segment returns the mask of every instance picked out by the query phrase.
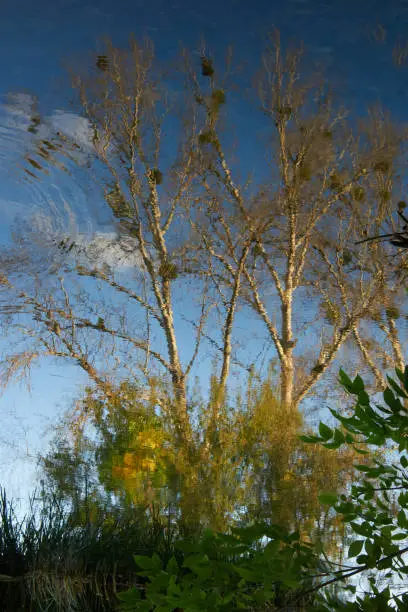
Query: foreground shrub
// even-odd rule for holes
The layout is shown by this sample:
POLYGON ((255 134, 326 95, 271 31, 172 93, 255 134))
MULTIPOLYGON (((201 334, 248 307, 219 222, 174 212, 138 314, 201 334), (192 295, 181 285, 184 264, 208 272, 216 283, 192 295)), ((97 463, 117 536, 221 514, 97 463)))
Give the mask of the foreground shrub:
POLYGON ((377 457, 368 463, 356 466, 362 476, 361 480, 352 486, 348 495, 339 495, 329 492, 323 493, 320 498, 334 509, 348 527, 350 542, 347 553, 347 565, 336 569, 331 575, 322 576, 317 588, 322 589, 329 584, 340 583, 355 591, 355 579, 359 578, 365 589, 363 596, 347 606, 326 595, 322 595, 319 609, 324 610, 408 610, 408 591, 406 587, 406 578, 408 571, 408 452, 408 365, 404 372, 396 368, 399 384, 387 376, 389 385, 382 394, 386 406, 372 404, 360 376, 352 380, 340 369, 340 381, 347 393, 357 399, 351 415, 345 416, 336 411, 330 410, 341 426, 333 429, 322 422, 319 426, 319 436, 304 436, 303 440, 314 444, 318 443, 329 449, 337 449, 343 445, 350 445, 357 449, 362 444, 382 451, 382 458, 377 457))
POLYGON ((301 541, 297 532, 291 533, 278 526, 258 523, 248 527, 231 529, 231 534, 215 534, 208 529, 197 542, 180 541, 175 545, 185 556, 180 564, 173 558, 165 565, 157 554, 150 557, 135 555, 135 561, 139 568, 138 575, 147 579, 144 589, 135 588, 119 595, 121 602, 120 610, 132 610, 169 612, 181 609, 189 612, 276 609, 282 607, 293 610, 303 610, 312 597, 303 597, 302 591, 312 589, 313 583, 309 576, 320 564, 310 544, 301 541))

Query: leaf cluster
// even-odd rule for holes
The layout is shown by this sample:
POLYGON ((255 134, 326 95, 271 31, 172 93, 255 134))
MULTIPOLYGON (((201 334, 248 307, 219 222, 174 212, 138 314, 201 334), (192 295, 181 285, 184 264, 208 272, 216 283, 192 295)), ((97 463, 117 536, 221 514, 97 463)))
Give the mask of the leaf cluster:
MULTIPOLYGON (((362 475, 361 481, 354 483, 348 495, 325 492, 320 495, 320 500, 333 508, 347 526, 351 534, 351 542, 348 549, 348 559, 355 559, 355 564, 337 572, 337 580, 345 581, 356 574, 373 572, 377 577, 382 573, 386 573, 383 577, 389 585, 396 577, 402 582, 408 573, 408 565, 404 555, 408 550, 408 474, 406 470, 408 466, 408 412, 406 406, 408 395, 408 365, 404 371, 395 368, 399 383, 387 375, 388 385, 383 394, 385 406, 377 404, 372 406, 362 379, 358 374, 352 381, 341 368, 338 379, 346 392, 357 399, 351 416, 345 416, 331 409, 332 414, 342 426, 333 428, 321 422, 319 426, 319 435, 301 437, 305 442, 322 445, 326 448, 337 449, 343 445, 352 445, 357 452, 367 453, 360 444, 381 448, 382 455, 371 458, 367 463, 354 466, 362 475)), ((390 606, 391 595, 388 587, 380 591, 371 580, 370 588, 365 595, 346 607, 338 605, 328 596, 322 596, 321 610, 349 609, 354 610, 387 610, 396 609, 390 606)), ((397 609, 406 610, 407 597, 393 597, 397 609)))
POLYGON ((180 540, 175 546, 183 552, 183 559, 178 563, 174 556, 165 565, 157 554, 150 557, 135 555, 134 559, 139 568, 138 574, 147 580, 144 593, 138 588, 120 594, 121 610, 172 611, 176 608, 192 611, 243 610, 258 609, 267 603, 283 605, 299 597, 298 589, 307 579, 307 570, 317 565, 317 559, 310 544, 302 542, 297 532, 290 533, 280 526, 257 523, 247 527, 234 528, 230 534, 216 534, 210 530, 205 530, 202 537, 197 541, 180 540), (270 541, 262 547, 261 541, 265 537, 270 541))

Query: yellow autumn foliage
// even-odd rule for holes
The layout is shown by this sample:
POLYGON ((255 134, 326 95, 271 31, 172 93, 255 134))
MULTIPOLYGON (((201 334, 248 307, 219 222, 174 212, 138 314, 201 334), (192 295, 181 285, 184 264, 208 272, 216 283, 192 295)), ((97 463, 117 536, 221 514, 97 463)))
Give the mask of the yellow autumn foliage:
POLYGON ((343 525, 327 517, 327 508, 319 503, 319 494, 323 491, 338 491, 345 488, 352 482, 354 475, 354 464, 363 462, 363 458, 348 447, 333 451, 322 446, 302 443, 299 436, 306 431, 303 416, 297 408, 287 409, 277 399, 270 379, 265 381, 248 396, 250 399, 240 423, 243 434, 241 441, 247 460, 251 466, 251 480, 248 484, 247 496, 249 509, 259 518, 271 519, 274 523, 309 534, 309 538, 320 537, 332 540, 334 552, 343 534, 343 525))
POLYGON ((165 444, 167 436, 165 431, 157 426, 145 427, 141 430, 137 431, 134 427, 132 436, 128 440, 128 447, 122 455, 116 455, 112 463, 112 477, 116 490, 121 492, 135 504, 147 502, 147 497, 154 497, 166 483, 166 475, 168 468, 172 463, 173 452, 169 444, 165 444), (146 495, 149 490, 149 496, 146 495))

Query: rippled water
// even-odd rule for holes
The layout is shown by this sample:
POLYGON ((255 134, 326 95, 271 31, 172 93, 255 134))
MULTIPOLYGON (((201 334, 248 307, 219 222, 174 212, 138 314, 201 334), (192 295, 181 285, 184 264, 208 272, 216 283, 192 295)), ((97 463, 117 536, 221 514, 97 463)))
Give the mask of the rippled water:
POLYGON ((204 6, 183 2, 127 3, 121 0, 113 6, 106 2, 57 1, 51 14, 42 1, 34 11, 26 2, 16 2, 2 17, 7 30, 0 44, 5 46, 0 58, 2 90, 10 93, 0 98, 0 208, 3 218, 3 234, 16 215, 28 220, 33 214, 37 216, 37 225, 51 224, 53 231, 91 231, 108 222, 99 216, 95 185, 89 177, 77 172, 68 162, 71 177, 53 167, 37 181, 39 157, 33 155, 36 141, 49 137, 51 131, 56 129, 74 137, 82 149, 78 157, 85 163, 89 154, 88 126, 74 114, 61 110, 61 93, 54 93, 50 113, 37 124, 38 102, 31 94, 12 91, 40 91, 40 97, 48 95, 49 86, 45 86, 46 75, 53 74, 54 81, 63 71, 57 63, 71 54, 79 55, 95 49, 95 41, 107 33, 120 43, 125 42, 132 28, 138 37, 146 34, 154 39, 159 54, 164 57, 175 52, 178 40, 183 40, 186 45, 196 49, 202 36, 209 41, 209 49, 215 51, 221 61, 227 44, 233 44, 238 62, 244 61, 248 65, 258 60, 263 36, 274 24, 280 29, 284 40, 304 40, 308 52, 329 68, 329 75, 349 98, 375 101, 379 95, 401 109, 406 108, 401 96, 406 90, 405 72, 392 73, 394 48, 404 49, 408 10, 406 2, 399 0, 386 7, 382 2, 333 2, 302 0, 290 0, 278 6, 273 3, 261 1, 254 6, 237 0, 229 0, 220 5, 210 2, 204 6))
POLYGON ((46 246, 68 233, 74 236, 80 233, 91 233, 98 228, 98 215, 95 207, 99 194, 90 172, 82 173, 80 168, 89 163, 90 155, 89 131, 85 121, 74 114, 56 110, 51 116, 39 119, 35 99, 28 95, 9 94, 0 100, 0 178, 2 186, 0 194, 0 208, 3 214, 1 238, 7 243, 12 232, 32 238, 39 246, 46 246), (56 131, 78 142, 74 160, 58 153, 54 138, 56 131))

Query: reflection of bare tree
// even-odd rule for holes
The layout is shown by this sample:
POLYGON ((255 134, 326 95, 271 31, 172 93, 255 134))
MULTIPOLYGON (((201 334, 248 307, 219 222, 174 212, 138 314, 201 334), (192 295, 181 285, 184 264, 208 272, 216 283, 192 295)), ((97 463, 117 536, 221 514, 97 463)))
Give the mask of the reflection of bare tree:
POLYGON ((381 276, 350 278, 348 265, 355 266, 358 255, 350 250, 350 242, 362 229, 349 224, 349 208, 365 211, 370 196, 378 205, 376 213, 383 216, 388 209, 390 181, 400 148, 398 131, 383 113, 372 111, 358 134, 346 122, 347 112, 334 107, 332 96, 318 79, 311 82, 302 78, 300 69, 301 51, 283 52, 276 32, 265 54, 258 84, 261 106, 270 128, 269 140, 272 178, 251 196, 246 184, 237 177, 223 144, 217 116, 200 87, 199 80, 192 69, 191 78, 198 99, 207 115, 208 131, 201 135, 206 146, 203 167, 210 166, 204 184, 211 207, 207 228, 196 226, 205 251, 210 257, 212 280, 231 288, 245 238, 257 237, 244 262, 241 298, 249 317, 255 315, 262 324, 278 357, 280 372, 280 398, 288 407, 299 403, 315 390, 327 374, 340 350, 378 301, 381 276), (313 339, 306 338, 304 331, 305 312, 299 298, 306 291, 311 296, 308 308, 317 311, 313 339), (307 363, 301 356, 305 346, 308 353, 307 363))
MULTIPOLYGON (((201 75, 185 52, 181 105, 156 65, 152 44, 133 41, 127 54, 108 44, 106 52, 108 63, 73 79, 87 127, 87 136, 103 187, 104 205, 118 234, 96 235, 86 243, 81 235, 59 237, 53 251, 64 255, 42 287, 33 266, 29 281, 23 261, 10 258, 5 269, 3 314, 14 318, 12 330, 26 341, 26 347, 7 355, 3 363, 5 380, 43 355, 74 360, 107 395, 114 375, 121 368, 133 368, 148 377, 151 365, 171 380, 175 402, 168 410, 184 442, 194 437, 186 396, 189 377, 204 344, 221 362, 217 378, 221 391, 225 391, 232 363, 244 362, 236 357, 237 312, 241 307, 248 320, 256 318, 279 362, 280 399, 286 406, 297 406, 323 382, 343 346, 353 337, 365 360, 380 379, 379 367, 371 360, 369 338, 364 338, 359 324, 374 314, 379 302, 392 314, 390 301, 385 302, 390 276, 382 272, 378 256, 368 258, 364 247, 357 254, 349 245, 364 234, 369 220, 376 230, 389 213, 394 168, 400 149, 399 133, 383 113, 372 113, 360 130, 349 127, 346 110, 335 108, 332 93, 319 77, 300 78, 301 50, 283 52, 276 32, 265 54, 258 82, 262 113, 270 132, 267 158, 271 165, 264 181, 255 188, 239 176, 224 139, 223 120, 229 101, 225 78, 219 78, 210 57, 201 57, 201 75), (179 319, 191 321, 190 355, 182 355, 179 319), (127 274, 107 260, 108 250, 117 265, 122 257, 127 274), (19 283, 10 277, 19 269, 19 283), (103 303, 108 291, 112 303, 103 303)), ((75 158, 76 142, 60 134, 49 141, 58 150, 44 158, 44 143, 38 126, 37 168, 30 163, 30 172, 54 166, 60 153, 75 158)), ((207 418, 214 430, 218 424, 217 409, 207 418)), ((384 236, 400 242, 405 237, 405 231, 384 236)), ((386 328, 393 335, 392 322, 386 328)))
MULTIPOLYGON (((87 128, 85 150, 90 147, 104 187, 104 200, 116 233, 97 233, 87 240, 78 232, 72 236, 60 235, 51 227, 32 232, 20 228, 18 248, 3 254, 3 296, 2 311, 19 341, 3 360, 3 383, 20 372, 27 372, 34 361, 45 356, 67 359, 81 367, 96 385, 109 396, 115 374, 129 369, 128 375, 143 374, 148 380, 153 371, 169 378, 173 391, 172 401, 165 408, 186 448, 192 445, 193 433, 187 403, 187 381, 204 343, 221 359, 219 386, 225 388, 233 359, 232 332, 241 287, 242 269, 254 238, 245 241, 231 288, 224 288, 222 302, 208 279, 197 276, 197 257, 189 219, 193 219, 193 202, 200 197, 201 182, 198 161, 200 115, 192 102, 176 107, 155 60, 153 47, 148 43, 140 45, 133 40, 127 53, 107 44, 107 55, 98 57, 96 73, 73 79, 83 114, 82 125, 87 128), (188 354, 181 356, 176 318, 183 316, 187 301, 193 323, 188 354), (51 275, 39 274, 39 252, 57 257, 51 275), (174 146, 171 122, 167 139, 167 122, 169 114, 179 126, 178 144, 174 146), (208 318, 216 307, 219 318, 216 329, 208 325, 208 318), (27 236, 41 243, 31 250, 27 236)), ((64 132, 44 136, 40 118, 33 134, 37 140, 37 149, 26 160, 26 170, 37 177, 45 170, 58 168, 61 156, 81 165, 81 147, 64 132)))

